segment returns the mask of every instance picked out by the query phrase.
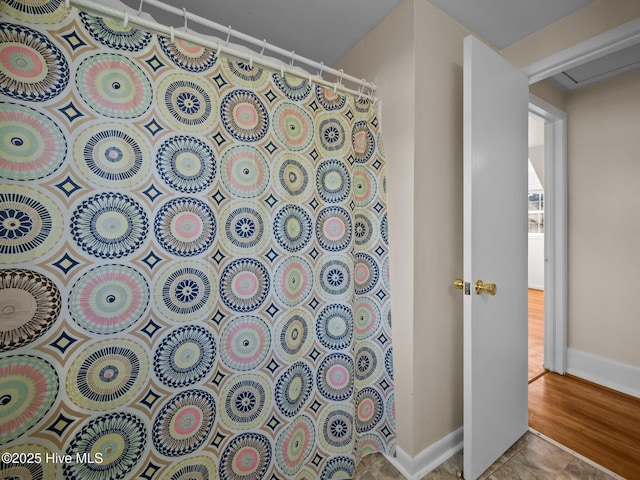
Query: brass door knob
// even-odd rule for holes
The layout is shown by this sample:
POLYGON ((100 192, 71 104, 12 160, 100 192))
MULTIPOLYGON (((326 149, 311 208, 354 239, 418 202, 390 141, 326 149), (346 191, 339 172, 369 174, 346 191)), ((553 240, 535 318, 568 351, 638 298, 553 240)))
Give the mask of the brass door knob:
POLYGON ((463 289, 464 285, 464 280, 460 278, 456 278, 453 283, 453 287, 456 289, 463 289))
POLYGON ((486 284, 481 280, 477 280, 476 284, 475 285, 475 290, 476 294, 481 295, 479 294, 485 293, 489 295, 495 295, 497 290, 497 286, 494 284, 490 283, 486 283, 486 284))

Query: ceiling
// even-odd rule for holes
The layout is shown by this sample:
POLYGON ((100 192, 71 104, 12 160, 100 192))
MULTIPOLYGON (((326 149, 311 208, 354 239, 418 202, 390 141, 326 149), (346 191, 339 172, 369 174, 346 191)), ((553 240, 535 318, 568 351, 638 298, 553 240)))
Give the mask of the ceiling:
MULTIPOLYGON (((160 0, 181 9, 185 5, 190 12, 249 35, 311 59, 329 66, 334 64, 403 0, 188 0, 160 0)), ((428 0, 434 5, 497 48, 502 49, 558 20, 594 2, 593 0, 428 0)), ((640 48, 628 52, 631 57, 621 54, 609 61, 601 60, 594 71, 585 66, 557 76, 557 85, 565 89, 574 88, 585 82, 599 79, 609 71, 616 72, 632 64, 640 68, 640 48)), ((177 26, 183 25, 182 18, 154 8, 145 4, 143 10, 160 23, 177 26)), ((188 28, 201 32, 224 38, 226 34, 209 30, 192 22, 188 28)), ((137 10, 141 0, 122 0, 125 4, 137 10)), ((117 0, 105 0, 111 3, 117 0)))

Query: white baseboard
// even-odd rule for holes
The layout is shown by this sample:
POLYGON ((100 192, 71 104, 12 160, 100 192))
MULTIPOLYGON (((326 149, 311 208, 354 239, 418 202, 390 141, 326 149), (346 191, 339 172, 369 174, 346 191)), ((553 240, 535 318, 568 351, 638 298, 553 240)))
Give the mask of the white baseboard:
POLYGON ((387 458, 400 472, 407 480, 419 480, 442 463, 458 452, 462 450, 463 446, 463 427, 460 428, 446 436, 424 450, 414 457, 411 457, 399 447, 396 448, 396 458, 387 458))
POLYGON ((571 348, 567 348, 567 373, 621 392, 640 398, 640 368, 632 366, 571 348))

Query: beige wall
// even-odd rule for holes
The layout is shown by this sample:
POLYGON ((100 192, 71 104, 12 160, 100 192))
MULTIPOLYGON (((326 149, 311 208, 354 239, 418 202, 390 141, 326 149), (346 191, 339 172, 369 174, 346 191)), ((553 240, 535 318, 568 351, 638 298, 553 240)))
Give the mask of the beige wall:
POLYGON ((394 355, 398 444, 408 455, 413 456, 462 426, 462 297, 450 287, 452 282, 462 271, 462 39, 469 32, 424 0, 406 0, 340 61, 337 66, 356 76, 372 79, 378 86, 377 95, 382 101, 382 131, 387 156, 394 355))
POLYGON ((640 368, 640 350, 637 345, 640 334, 637 298, 640 279, 640 195, 638 186, 640 181, 640 70, 568 93, 566 99, 568 119, 568 236, 569 240, 568 251, 568 317, 569 347, 640 368))
POLYGON ((554 23, 502 50, 501 54, 516 66, 523 67, 533 63, 611 29, 619 26, 640 16, 640 0, 596 0, 594 3, 554 23))

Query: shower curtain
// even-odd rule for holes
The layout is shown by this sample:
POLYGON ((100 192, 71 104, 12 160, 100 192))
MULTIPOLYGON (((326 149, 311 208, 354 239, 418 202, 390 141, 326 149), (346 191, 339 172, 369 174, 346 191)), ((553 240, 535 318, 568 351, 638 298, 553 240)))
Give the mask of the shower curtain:
POLYGON ((194 44, 168 38, 63 6, 58 0, 3 0, 1 4, 0 48, 0 449, 3 454, 0 478, 92 480, 139 479, 326 479, 351 477, 361 457, 375 451, 394 455, 395 433, 385 166, 376 108, 366 101, 228 57, 194 44))

